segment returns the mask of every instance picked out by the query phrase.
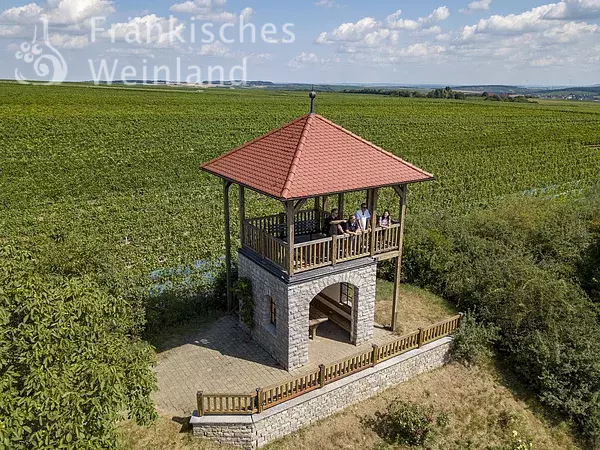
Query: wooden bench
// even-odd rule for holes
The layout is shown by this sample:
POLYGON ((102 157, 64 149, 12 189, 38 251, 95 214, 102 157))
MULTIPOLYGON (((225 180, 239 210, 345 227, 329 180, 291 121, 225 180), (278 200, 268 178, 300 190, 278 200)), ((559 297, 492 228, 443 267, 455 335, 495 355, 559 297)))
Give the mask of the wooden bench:
POLYGON ((309 336, 311 340, 314 340, 319 325, 328 321, 329 319, 327 315, 319 309, 315 307, 311 307, 309 313, 309 331, 310 335, 309 336))
MULTIPOLYGON (((322 231, 319 229, 317 221, 310 219, 312 220, 307 220, 295 222, 296 235, 309 235, 312 237, 313 234, 317 234, 322 231)), ((277 223, 269 226, 267 232, 272 235, 282 238, 287 235, 287 223, 277 223)))
POLYGON ((322 294, 318 294, 312 302, 316 308, 325 313, 328 318, 346 331, 351 332, 351 308, 346 305, 337 302, 322 294))

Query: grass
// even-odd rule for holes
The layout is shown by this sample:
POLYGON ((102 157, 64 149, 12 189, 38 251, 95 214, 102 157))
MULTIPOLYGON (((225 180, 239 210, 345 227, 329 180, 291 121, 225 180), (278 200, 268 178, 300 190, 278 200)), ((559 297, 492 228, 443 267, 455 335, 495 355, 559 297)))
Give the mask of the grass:
POLYGON ((396 398, 431 405, 439 412, 446 412, 449 417, 449 424, 428 448, 435 449, 495 449, 511 443, 514 432, 533 441, 536 449, 553 450, 579 449, 570 433, 568 425, 564 423, 554 426, 533 413, 529 404, 515 396, 507 387, 501 384, 500 378, 493 367, 467 368, 455 362, 442 368, 422 375, 387 391, 373 398, 351 407, 332 417, 269 445, 268 450, 286 450, 319 449, 323 450, 389 448, 401 449, 409 447, 397 446, 388 446, 369 424, 376 417, 376 413, 385 411, 388 404, 396 398))
MULTIPOLYGON (((456 311, 448 302, 426 290, 406 284, 402 284, 400 288, 400 301, 398 307, 398 333, 402 334, 417 330, 418 328, 430 325, 457 313, 456 311)), ((377 280, 377 298, 375 310, 375 321, 380 324, 388 326, 391 322, 392 300, 393 299, 394 287, 393 283, 383 280, 377 280)))

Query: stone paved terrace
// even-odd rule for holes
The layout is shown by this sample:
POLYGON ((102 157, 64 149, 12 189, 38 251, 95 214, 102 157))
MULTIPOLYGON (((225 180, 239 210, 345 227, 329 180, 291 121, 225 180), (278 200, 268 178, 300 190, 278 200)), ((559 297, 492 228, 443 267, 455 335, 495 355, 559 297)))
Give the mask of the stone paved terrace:
POLYGON ((217 394, 222 393, 236 394, 253 393, 257 387, 264 387, 282 382, 296 375, 300 375, 318 367, 322 363, 332 363, 371 348, 372 344, 381 344, 394 340, 395 334, 380 327, 375 327, 373 341, 357 347, 347 342, 349 334, 330 321, 319 326, 316 339, 309 344, 309 364, 292 372, 288 372, 280 367, 271 356, 258 345, 237 323, 237 319, 227 316, 218 320, 197 335, 190 338, 187 343, 159 354, 157 367, 158 389, 155 398, 158 409, 162 412, 169 414, 190 415, 196 408, 196 392, 201 390, 207 393, 217 394))

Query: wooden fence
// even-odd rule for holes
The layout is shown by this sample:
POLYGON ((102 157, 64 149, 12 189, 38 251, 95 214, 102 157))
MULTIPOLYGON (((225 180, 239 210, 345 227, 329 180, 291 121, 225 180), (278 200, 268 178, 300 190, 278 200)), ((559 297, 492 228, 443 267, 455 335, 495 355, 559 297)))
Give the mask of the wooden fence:
POLYGON ((370 367, 374 367, 381 362, 452 334, 460 325, 462 313, 445 320, 402 336, 396 340, 381 346, 373 345, 372 349, 328 365, 321 364, 318 369, 306 374, 276 385, 257 389, 255 393, 249 394, 206 394, 198 391, 197 398, 199 416, 208 415, 234 415, 259 413, 278 404, 323 387, 328 384, 341 379, 370 367))

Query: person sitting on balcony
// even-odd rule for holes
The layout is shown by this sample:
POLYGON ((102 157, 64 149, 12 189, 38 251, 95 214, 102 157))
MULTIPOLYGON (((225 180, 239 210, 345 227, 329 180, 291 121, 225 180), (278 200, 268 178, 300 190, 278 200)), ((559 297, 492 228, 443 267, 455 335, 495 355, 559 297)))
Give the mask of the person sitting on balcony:
POLYGON ((345 221, 340 219, 338 212, 338 209, 332 209, 331 214, 325 218, 324 223, 324 232, 329 236, 344 234, 344 229, 342 225, 345 221))
POLYGON ((346 233, 351 234, 357 234, 359 230, 359 224, 357 220, 355 215, 351 215, 346 223, 345 228, 346 233))
POLYGON ((360 208, 356 213, 356 218, 359 224, 359 231, 366 232, 369 228, 369 220, 371 219, 371 215, 367 207, 367 203, 363 203, 360 208))
POLYGON ((387 228, 392 225, 392 219, 389 210, 385 210, 382 216, 379 217, 379 222, 378 220, 379 227, 383 228, 387 228))

